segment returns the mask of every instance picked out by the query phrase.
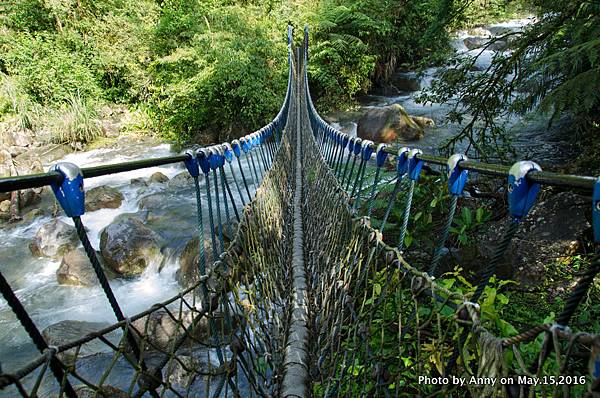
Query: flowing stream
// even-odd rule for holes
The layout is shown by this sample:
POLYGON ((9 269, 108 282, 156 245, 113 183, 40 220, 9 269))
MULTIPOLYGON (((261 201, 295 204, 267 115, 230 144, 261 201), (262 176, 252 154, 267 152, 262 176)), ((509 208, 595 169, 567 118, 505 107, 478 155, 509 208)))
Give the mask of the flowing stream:
MULTIPOLYGON (((125 314, 129 316, 147 309, 153 304, 174 296, 181 288, 175 278, 175 273, 178 268, 178 255, 189 240, 197 235, 195 194, 191 183, 183 187, 172 186, 168 183, 141 184, 130 182, 135 178, 146 178, 158 171, 171 178, 181 173, 188 173, 182 164, 150 168, 85 180, 86 191, 96 186, 105 185, 117 188, 125 196, 122 205, 116 209, 102 209, 84 214, 82 218, 92 244, 99 251, 100 232, 115 219, 127 214, 133 214, 143 220, 146 225, 160 235, 164 243, 162 250, 166 258, 164 266, 159 270, 157 266, 150 266, 138 277, 127 279, 115 279, 110 282, 116 296, 125 314), (140 202, 148 202, 147 208, 140 208, 140 202)), ((47 215, 32 220, 0 226, 2 241, 0 248, 0 269, 40 330, 62 320, 75 320, 112 323, 117 321, 100 287, 84 287, 61 285, 57 282, 56 273, 61 261, 36 257, 31 254, 29 246, 39 228, 54 217, 47 215)), ((39 354, 6 302, 0 298, 0 364, 5 371, 15 370, 39 354)), ((172 155, 171 146, 167 144, 151 147, 140 144, 133 144, 125 148, 105 149, 69 154, 62 160, 74 163, 81 167, 172 155)), ((46 188, 40 208, 49 214, 54 206, 54 200, 50 189, 46 188)), ((251 168, 242 155, 242 163, 252 195, 255 189, 251 168)), ((241 209, 241 201, 227 165, 225 165, 226 174, 239 209, 241 209)), ((205 181, 201 174, 200 179, 203 204, 207 204, 205 181)), ((57 218, 71 225, 72 221, 59 209, 57 218)), ((205 234, 208 239, 208 211, 204 211, 205 234)), ((234 170, 241 185, 238 166, 234 160, 234 170)), ((225 213, 223 203, 221 199, 223 218, 225 213)), ((215 188, 211 173, 211 187, 215 188)), ((229 215, 234 219, 232 208, 229 215)))
MULTIPOLYGON (((409 71, 396 73, 401 79, 410 83, 393 95, 379 95, 375 92, 359 99, 361 113, 371 108, 379 108, 398 103, 412 116, 422 116, 432 119, 436 125, 432 127, 426 127, 424 137, 417 141, 399 141, 399 143, 410 147, 422 149, 426 153, 437 154, 441 145, 460 131, 463 126, 457 123, 450 123, 445 120, 446 114, 454 108, 452 104, 429 103, 425 104, 417 103, 416 99, 430 86, 440 68, 428 68, 419 74, 409 71)), ((560 121, 549 127, 547 115, 533 114, 525 117, 513 117, 504 120, 516 151, 518 158, 534 160, 542 165, 551 167, 569 159, 573 154, 565 149, 569 147, 564 130, 568 124, 566 120, 560 121)), ((458 54, 474 56, 480 53, 475 66, 478 71, 486 70, 497 51, 476 48, 469 50, 465 44, 465 39, 469 38, 482 41, 489 36, 497 36, 509 31, 519 31, 534 19, 519 19, 491 25, 468 31, 458 31, 452 42, 452 46, 458 54)), ((358 116, 356 112, 336 112, 329 117, 335 121, 334 125, 353 136, 356 136, 358 116)), ((463 143, 457 146, 456 152, 464 151, 467 145, 463 143)))

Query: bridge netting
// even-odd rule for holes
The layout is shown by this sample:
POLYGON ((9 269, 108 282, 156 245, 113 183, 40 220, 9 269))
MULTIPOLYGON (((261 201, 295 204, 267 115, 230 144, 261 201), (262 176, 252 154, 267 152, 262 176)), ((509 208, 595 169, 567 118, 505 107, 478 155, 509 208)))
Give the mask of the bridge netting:
MULTIPOLYGON (((279 115, 265 130, 264 148, 254 149, 266 171, 260 186, 241 214, 239 227, 231 243, 210 266, 200 254, 197 281, 175 297, 82 338, 57 347, 46 345, 15 296, 7 300, 40 350, 41 356, 18 370, 3 369, 0 378, 1 394, 29 397, 53 396, 254 397, 325 397, 472 396, 476 397, 597 396, 600 386, 600 336, 569 330, 568 322, 599 271, 600 261, 596 256, 555 323, 539 325, 512 336, 498 336, 491 332, 480 305, 500 258, 535 199, 536 187, 526 176, 536 165, 527 164, 512 172, 513 191, 520 195, 511 206, 511 225, 499 242, 493 259, 481 269, 481 280, 473 294, 464 295, 438 277, 437 268, 464 182, 465 172, 457 166, 467 158, 454 158, 448 165, 451 196, 445 226, 428 268, 418 269, 405 261, 402 254, 415 185, 421 172, 423 156, 417 151, 390 149, 343 135, 320 118, 311 101, 306 70, 308 59, 307 30, 301 47, 295 48, 289 31, 290 75, 286 99, 279 115), (386 221, 392 208, 400 208, 403 217, 395 246, 384 242, 385 221, 376 229, 371 225, 372 203, 382 186, 394 187, 383 217, 386 221), (102 353, 90 355, 83 348, 92 344, 102 345, 102 353), (394 155, 392 172, 383 167, 394 155)), ((194 173, 192 158, 198 159, 197 170, 212 152, 199 151, 182 158, 194 173)), ((218 234, 211 222, 212 249, 219 252, 218 234)), ((3 278, 2 292, 12 292, 3 278)), ((199 233, 204 231, 200 216, 199 233)))

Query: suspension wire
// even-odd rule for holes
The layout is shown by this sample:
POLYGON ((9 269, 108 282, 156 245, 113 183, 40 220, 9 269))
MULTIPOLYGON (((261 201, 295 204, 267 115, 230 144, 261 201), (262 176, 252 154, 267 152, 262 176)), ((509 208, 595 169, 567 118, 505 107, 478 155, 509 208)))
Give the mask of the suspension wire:
MULTIPOLYGON (((228 180, 227 180, 223 165, 220 168, 221 178, 223 182, 224 180, 224 188, 226 191, 228 195, 231 202, 233 208, 234 214, 238 223, 240 222, 240 216, 233 196, 228 180)), ((229 235, 232 236, 234 235, 229 235)))
POLYGON ((213 259, 218 259, 218 251, 217 247, 216 234, 214 222, 213 208, 211 190, 210 179, 209 172, 204 173, 207 193, 209 214, 209 223, 211 235, 211 239, 213 259))
POLYGON ((436 248, 430 265, 429 271, 429 275, 435 276, 440 259, 441 260, 442 256, 449 233, 452 224, 454 219, 456 207, 457 207, 458 195, 451 195, 450 203, 449 208, 449 212, 444 226, 439 244, 436 248))
POLYGON ((373 184, 371 190, 368 201, 368 205, 367 216, 371 217, 373 207, 374 203, 374 199, 376 194, 376 189, 378 185, 380 178, 381 165, 380 167, 379 165, 376 170, 376 171, 373 184))
POLYGON ((258 158, 256 162, 258 166, 257 166, 259 174, 258 172, 258 174, 260 177, 259 182, 262 181, 264 174, 263 165, 261 162, 260 150, 260 146, 259 144, 257 148, 256 146, 251 149, 251 151, 257 152, 257 158, 258 158))
POLYGON ((246 202, 243 196, 242 191, 235 175, 232 163, 228 163, 231 175, 235 185, 237 191, 239 196, 242 203, 242 207, 245 207, 246 203, 246 202))
POLYGON ((403 214, 403 218, 399 236, 397 245, 398 251, 402 252, 403 251, 405 236, 406 236, 412 202, 414 191, 415 184, 415 180, 410 179, 409 185, 409 189, 406 197, 405 206, 403 214))
POLYGON ((403 180, 403 175, 397 176, 393 191, 390 197, 390 199, 380 226, 380 231, 383 232, 392 208, 396 201, 396 198, 399 193, 401 189, 403 180))
POLYGON ((197 219, 199 239, 199 259, 198 264, 200 277, 201 276, 206 274, 206 259, 204 243, 204 237, 203 214, 202 207, 201 194, 198 176, 193 176, 194 185, 195 189, 197 210, 197 219))
POLYGON ((219 191, 219 184, 216 169, 212 169, 215 188, 215 205, 217 217, 218 229, 218 236, 220 248, 220 252, 224 252, 224 247, 223 226, 221 214, 221 209, 219 191))
MULTIPOLYGON (((231 240, 232 232, 230 222, 231 222, 230 217, 228 200, 224 174, 222 165, 220 168, 219 166, 221 181, 221 190, 225 207, 225 220, 224 224, 227 229, 227 232, 231 240)), ((235 209, 235 202, 232 202, 233 205, 235 209)), ((223 252, 225 251, 223 246, 222 251, 223 252)), ((237 209, 236 212, 237 215, 237 209)))
POLYGON ((240 157, 237 157, 236 155, 238 165, 245 189, 248 196, 248 200, 247 203, 251 202, 252 200, 252 196, 250 193, 250 192, 246 178, 242 165, 240 157))
POLYGON ((335 167, 334 173, 337 177, 338 171, 341 167, 341 164, 343 159, 343 155, 345 151, 346 147, 344 146, 340 152, 339 150, 339 154, 335 165, 335 167))
POLYGON ((5 278, 0 271, 0 290, 7 303, 41 354, 48 352, 49 364, 51 370, 59 385, 65 382, 65 392, 68 398, 76 398, 78 397, 65 374, 63 369, 64 365, 55 355, 54 351, 49 351, 49 347, 42 335, 5 278))
MULTIPOLYGON (((123 313, 111 288, 105 273, 100 263, 95 250, 92 246, 90 242, 80 216, 74 216, 72 219, 75 225, 78 237, 82 244, 85 252, 92 265, 103 291, 107 298, 116 317, 119 322, 127 319, 123 313)), ((136 359, 139 363, 143 371, 148 371, 141 354, 141 350, 133 334, 133 332, 128 326, 124 326, 123 329, 127 336, 127 339, 136 359)), ((153 387, 149 391, 153 397, 158 397, 158 394, 153 387)))
MULTIPOLYGON (((356 192, 356 197, 353 206, 354 210, 358 209, 362 194, 362 186, 363 186, 367 161, 363 159, 362 166, 362 170, 359 169, 360 177, 358 185, 358 188, 356 192)), ((351 196, 354 196, 354 189, 353 191, 351 196)), ((356 188, 356 184, 355 187, 353 188, 356 188)), ((357 177, 358 179, 358 174, 357 177)))
MULTIPOLYGON (((352 163, 349 175, 348 176, 348 180, 346 184, 345 190, 348 191, 349 189, 350 183, 352 179, 353 174, 356 161, 358 155, 354 155, 352 159, 352 163)), ((342 183, 343 185, 343 180, 342 183)))
MULTIPOLYGON (((343 186, 343 183, 346 177, 346 174, 348 170, 348 166, 353 153, 353 152, 349 150, 347 156, 346 161, 344 166, 344 170, 342 178, 340 180, 340 186, 343 186)), ((339 173, 341 174, 341 167, 339 173)), ((335 176, 339 178, 339 175, 337 175, 335 176)))
POLYGON ((252 154, 252 150, 250 149, 249 148, 246 158, 248 164, 250 167, 250 162, 248 162, 248 157, 250 158, 253 172, 254 172, 254 179, 255 177, 254 184, 255 190, 256 190, 260 181, 255 164, 254 158, 252 154))

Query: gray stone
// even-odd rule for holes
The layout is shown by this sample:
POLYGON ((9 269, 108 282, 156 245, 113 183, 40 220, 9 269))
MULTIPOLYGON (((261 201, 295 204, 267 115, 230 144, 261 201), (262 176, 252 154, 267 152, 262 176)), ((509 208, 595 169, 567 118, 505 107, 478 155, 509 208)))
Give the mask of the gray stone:
POLYGON ((139 177, 141 178, 134 178, 130 180, 130 185, 136 187, 147 187, 148 185, 147 181, 143 178, 139 177))
POLYGON ((106 266, 116 272, 118 275, 127 277, 139 275, 152 263, 160 264, 164 261, 164 257, 161 252, 161 239, 156 233, 144 225, 139 219, 131 217, 125 217, 115 221, 102 230, 100 240, 100 250, 106 266))
POLYGON ((424 134, 423 128, 416 123, 399 104, 394 104, 386 107, 369 109, 358 121, 357 130, 358 137, 376 142, 382 142, 389 143, 401 139, 405 141, 413 141, 422 138, 424 134))
MULTIPOLYGON (((93 286, 98 284, 98 280, 94 270, 83 248, 78 248, 65 254, 57 271, 57 280, 59 284, 79 286, 93 286)), ((109 279, 113 279, 115 276, 113 272, 109 269, 103 271, 109 279)))
POLYGON ((53 220, 41 226, 29 247, 32 253, 37 256, 55 258, 59 258, 67 252, 76 248, 79 244, 77 233, 74 227, 59 220, 53 220))
POLYGON ((479 37, 468 37, 463 40, 464 45, 468 48, 466 49, 472 50, 484 47, 489 41, 489 38, 479 37))
MULTIPOLYGON (((179 268, 176 273, 176 279, 183 287, 187 287, 191 286, 199 280, 199 270, 198 266, 199 260, 199 238, 197 237, 192 239, 187 243, 179 256, 179 268)), ((204 248, 207 271, 209 270, 212 265, 213 261, 211 242, 210 238, 204 240, 204 248)))
MULTIPOLYGON (((71 320, 64 320, 46 327, 42 332, 43 337, 50 346, 59 346, 82 338, 87 335, 98 331, 109 326, 108 323, 81 321, 71 320)), ((82 345, 77 355, 77 347, 73 348, 58 354, 59 358, 68 365, 72 365, 76 359, 91 355, 100 352, 107 352, 111 350, 108 346, 98 339, 94 339, 89 342, 82 345)), ((119 333, 115 331, 107 335, 108 340, 114 343, 118 343, 119 339, 119 333)))
POLYGON ((160 172, 156 172, 152 174, 149 179, 150 183, 164 183, 169 181, 169 179, 167 176, 160 172))
POLYGON ((193 180, 189 172, 185 171, 176 175, 168 181, 167 185, 169 189, 174 189, 176 190, 189 188, 190 190, 193 186, 193 180))
POLYGON ((120 207, 124 199, 124 197, 118 189, 107 186, 99 186, 93 188, 86 192, 85 199, 85 203, 86 211, 90 212, 106 208, 116 209, 120 207))
MULTIPOLYGON (((168 350, 172 343, 184 334, 185 328, 190 327, 199 314, 185 309, 180 315, 178 309, 171 309, 171 315, 164 309, 160 309, 148 315, 134 321, 132 325, 137 332, 136 337, 142 336, 146 344, 146 349, 153 350, 168 350)), ((210 323, 207 317, 203 316, 202 318, 197 320, 195 327, 189 336, 204 343, 208 343, 211 335, 210 328, 210 323)), ((214 325, 223 337, 229 335, 232 331, 229 326, 236 328, 238 324, 237 317, 233 317, 227 322, 225 316, 221 313, 214 313, 211 314, 214 325)), ((195 340, 189 338, 186 343, 193 345, 195 340)), ((227 343, 222 340, 222 344, 227 343)))

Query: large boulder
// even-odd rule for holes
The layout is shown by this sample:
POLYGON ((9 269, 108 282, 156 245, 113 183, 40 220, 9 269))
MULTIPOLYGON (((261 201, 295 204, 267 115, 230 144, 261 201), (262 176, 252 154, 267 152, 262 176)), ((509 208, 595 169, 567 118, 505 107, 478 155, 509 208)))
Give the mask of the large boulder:
POLYGON ((154 172, 149 178, 149 182, 152 183, 165 183, 169 181, 169 178, 164 174, 160 172, 154 172))
POLYGON ((161 252, 161 239, 156 233, 147 227, 139 220, 133 217, 126 217, 115 221, 102 230, 100 240, 100 250, 106 266, 116 272, 118 275, 127 277, 139 275, 151 264, 161 264, 164 258, 161 252))
POLYGON ((419 78, 415 72, 396 72, 390 77, 389 82, 392 85, 400 92, 408 92, 417 91, 421 90, 421 86, 419 78))
POLYGON ((77 233, 74 227, 59 220, 53 220, 41 226, 29 247, 32 253, 37 256, 55 258, 59 258, 66 253, 76 248, 79 244, 77 233))
POLYGON ((107 186, 99 186, 93 188, 86 192, 85 199, 85 203, 86 211, 90 212, 106 208, 116 209, 120 207, 124 199, 124 197, 118 189, 107 186))
POLYGON ((466 46, 468 50, 472 50, 484 47, 489 41, 490 40, 489 38, 481 37, 468 37, 464 39, 463 38, 463 42, 465 46, 466 46))
MULTIPOLYGON (((199 264, 199 238, 197 237, 190 240, 186 245, 179 256, 179 268, 176 273, 176 279, 183 287, 187 287, 191 286, 198 281, 199 273, 198 262, 199 264)), ((207 270, 208 271, 213 262, 212 247, 210 238, 204 240, 204 248, 207 270)))
MULTIPOLYGON (((42 331, 42 335, 46 341, 50 346, 59 346, 82 338, 87 335, 98 331, 109 326, 109 323, 79 321, 73 320, 63 320, 47 327, 42 331)), ((58 354, 59 358, 68 365, 72 365, 76 359, 91 355, 100 352, 107 352, 111 350, 108 346, 98 339, 94 339, 89 342, 82 345, 77 355, 77 348, 75 347, 58 354)), ((119 333, 115 331, 107 335, 108 340, 118 345, 119 337, 119 333)))
POLYGON ((358 120, 357 131, 358 137, 376 142, 390 143, 400 139, 404 141, 413 141, 422 138, 424 134, 424 129, 411 118, 401 105, 397 104, 384 107, 370 109, 358 120))
MULTIPOLYGON (((79 248, 68 252, 64 255, 59 268, 56 273, 58 283, 63 285, 86 286, 93 286, 98 284, 97 276, 85 252, 82 248, 79 248)), ((109 269, 104 269, 105 275, 109 278, 114 278, 115 274, 109 269)))
MULTIPOLYGON (((184 335, 185 329, 191 326, 195 322, 195 326, 192 333, 187 336, 205 343, 216 343, 211 337, 209 320, 207 316, 197 319, 198 313, 192 313, 192 311, 182 311, 180 315, 178 309, 171 310, 171 315, 164 309, 160 309, 132 322, 132 325, 136 331, 137 337, 145 340, 145 348, 151 350, 168 350, 172 343, 177 339, 184 335), (174 316, 177 320, 173 319, 174 316)), ((236 317, 232 317, 227 321, 224 314, 216 312, 211 314, 211 318, 214 325, 221 335, 228 336, 231 332, 231 327, 236 328, 238 323, 236 317)), ((187 343, 194 344, 194 342, 191 338, 187 343)), ((224 345, 227 341, 221 341, 224 345)))
POLYGON ((185 171, 176 175, 171 179, 167 183, 168 188, 174 190, 187 189, 191 189, 193 186, 193 180, 189 172, 185 171))
POLYGON ((11 216, 10 212, 10 208, 11 204, 10 200, 3 200, 1 201, 0 202, 0 220, 4 220, 5 221, 9 220, 11 216))

